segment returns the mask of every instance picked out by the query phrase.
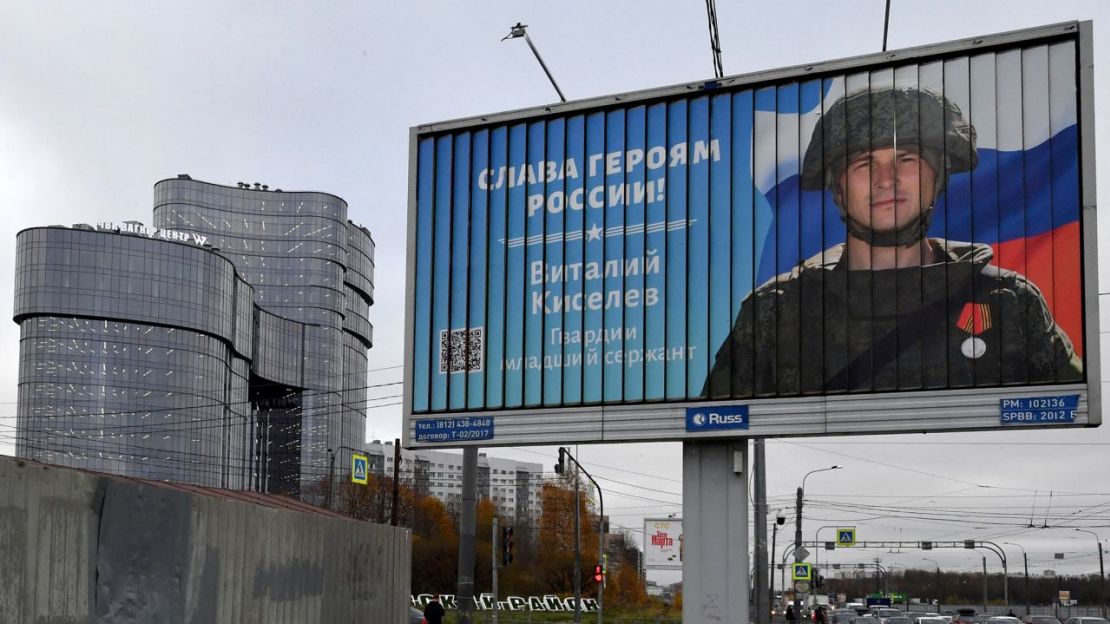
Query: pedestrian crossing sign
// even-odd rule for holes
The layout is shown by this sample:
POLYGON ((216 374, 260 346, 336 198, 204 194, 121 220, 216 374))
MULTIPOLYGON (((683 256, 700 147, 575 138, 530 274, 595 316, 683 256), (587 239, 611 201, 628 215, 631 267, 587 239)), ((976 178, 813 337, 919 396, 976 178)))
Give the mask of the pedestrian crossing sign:
POLYGON ((837 547, 853 547, 856 541, 856 529, 853 527, 849 528, 837 528, 837 547))
POLYGON ((358 484, 368 485, 368 456, 360 454, 352 454, 351 482, 358 484))
POLYGON ((810 563, 793 563, 793 568, 792 579, 796 581, 809 581, 812 577, 812 569, 810 563))

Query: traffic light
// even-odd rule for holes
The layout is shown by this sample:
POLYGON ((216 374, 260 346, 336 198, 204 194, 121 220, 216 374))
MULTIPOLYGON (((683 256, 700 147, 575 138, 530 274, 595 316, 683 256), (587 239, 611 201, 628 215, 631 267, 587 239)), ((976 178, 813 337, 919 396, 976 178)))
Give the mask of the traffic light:
POLYGON ((597 564, 594 568, 594 580, 599 584, 603 582, 604 578, 604 573, 602 564, 597 564))
POLYGON ((824 578, 820 574, 816 574, 814 582, 814 588, 819 589, 823 587, 824 582, 824 578))
POLYGON ((503 566, 509 566, 513 561, 513 543, 512 539, 514 530, 510 525, 502 528, 501 545, 501 558, 503 566))
POLYGON ((564 474, 565 470, 565 463, 564 456, 566 451, 563 447, 559 447, 559 458, 558 462, 555 466, 555 472, 560 475, 564 474))

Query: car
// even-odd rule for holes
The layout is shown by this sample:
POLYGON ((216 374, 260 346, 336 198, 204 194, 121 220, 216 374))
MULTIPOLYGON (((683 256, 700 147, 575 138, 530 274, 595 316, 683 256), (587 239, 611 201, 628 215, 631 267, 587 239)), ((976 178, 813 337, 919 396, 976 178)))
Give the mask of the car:
POLYGON ((913 620, 910 616, 904 615, 899 615, 895 616, 890 616, 886 618, 886 624, 914 624, 913 620))
POLYGON ((1049 615, 1027 615, 1021 618, 1023 624, 1059 624, 1060 620, 1053 616, 1049 615))
POLYGON ((407 620, 406 624, 421 624, 424 620, 422 611, 414 607, 410 607, 408 620, 407 620))
POLYGON ((975 610, 970 608, 959 608, 951 620, 951 624, 977 624, 982 618, 982 616, 977 616, 975 610))
MULTIPOLYGON (((900 610, 887 607, 878 609, 876 614, 881 624, 887 624, 891 618, 904 616, 904 613, 900 610)), ((903 622, 899 624, 910 624, 907 622, 903 622)))
POLYGON ((1106 619, 1099 617, 1069 617, 1063 624, 1110 624, 1106 619))
POLYGON ((930 616, 920 616, 916 619, 915 624, 951 624, 951 618, 943 616, 930 616))
POLYGON ((828 620, 829 624, 850 624, 852 619, 859 617, 855 610, 851 609, 839 609, 829 613, 828 620))
POLYGON ((984 620, 984 624, 1021 624, 1021 622, 1018 618, 1010 616, 992 616, 984 620))
POLYGON ((879 619, 870 615, 863 615, 853 618, 850 622, 850 624, 878 624, 879 619))

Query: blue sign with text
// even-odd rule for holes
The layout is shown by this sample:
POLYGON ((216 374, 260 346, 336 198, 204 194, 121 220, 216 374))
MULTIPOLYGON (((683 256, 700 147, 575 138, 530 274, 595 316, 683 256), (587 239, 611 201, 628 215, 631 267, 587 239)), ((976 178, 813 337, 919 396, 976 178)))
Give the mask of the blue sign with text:
POLYGON ((415 422, 416 442, 453 442, 486 440, 494 438, 494 419, 490 417, 459 417, 453 418, 420 419, 415 422))
POLYGON ((1079 395, 1054 396, 1000 399, 1000 417, 1002 425, 1028 424, 1074 423, 1078 406, 1079 395))
POLYGON ((706 406, 686 409, 686 432, 692 432, 737 429, 748 429, 748 405, 731 405, 727 406, 706 406))

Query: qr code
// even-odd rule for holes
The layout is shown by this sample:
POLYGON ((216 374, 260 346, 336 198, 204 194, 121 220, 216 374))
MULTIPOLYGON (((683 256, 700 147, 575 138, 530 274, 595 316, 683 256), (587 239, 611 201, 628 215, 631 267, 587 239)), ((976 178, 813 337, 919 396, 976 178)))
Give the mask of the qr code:
POLYGON ((477 328, 445 330, 440 331, 440 373, 473 372, 482 371, 484 327, 477 328))

